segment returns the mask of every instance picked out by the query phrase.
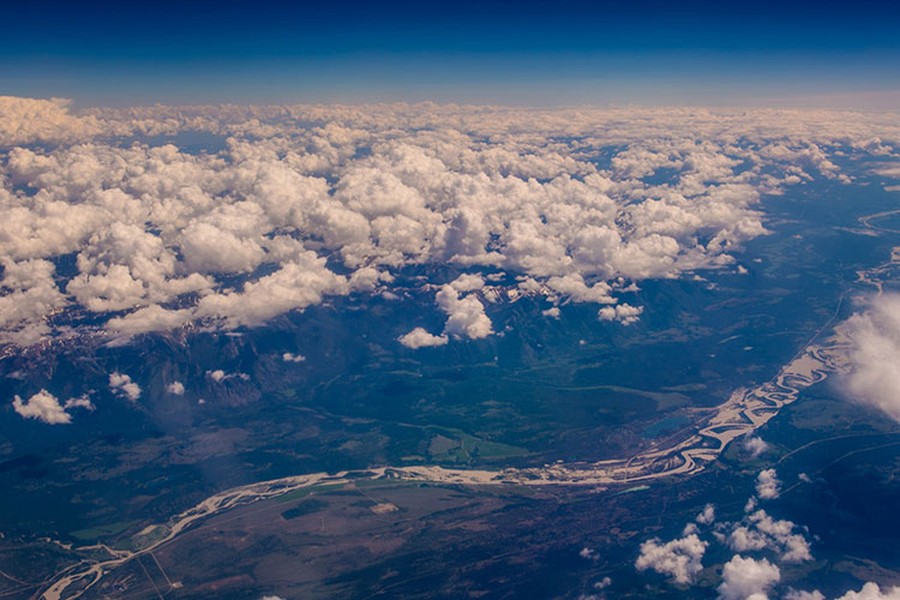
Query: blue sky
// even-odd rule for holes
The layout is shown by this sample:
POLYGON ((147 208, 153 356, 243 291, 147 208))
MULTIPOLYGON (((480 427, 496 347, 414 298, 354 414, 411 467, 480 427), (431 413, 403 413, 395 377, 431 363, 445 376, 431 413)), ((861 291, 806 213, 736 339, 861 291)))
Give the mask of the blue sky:
POLYGON ((5 94, 72 97, 79 105, 169 102, 238 102, 422 100, 532 104, 829 104, 889 108, 900 99, 900 10, 890 2, 864 0, 847 4, 768 2, 668 2, 645 0, 616 2, 520 2, 420 1, 318 3, 228 2, 122 2, 108 5, 88 2, 46 2, 38 0, 5 12, 4 42, 0 47, 0 90, 5 94))

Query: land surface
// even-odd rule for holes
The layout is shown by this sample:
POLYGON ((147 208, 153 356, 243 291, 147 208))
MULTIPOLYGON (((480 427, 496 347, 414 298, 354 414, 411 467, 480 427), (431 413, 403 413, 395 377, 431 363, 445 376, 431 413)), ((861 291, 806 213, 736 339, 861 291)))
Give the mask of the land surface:
POLYGON ((116 365, 146 382, 143 403, 110 402, 80 420, 78 430, 61 428, 45 439, 38 423, 25 423, 6 437, 0 473, 6 493, 0 500, 0 598, 258 598, 267 593, 288 597, 579 597, 606 575, 614 579, 613 597, 715 597, 719 566, 730 557, 710 550, 696 588, 687 591, 633 570, 639 544, 650 537, 674 538, 706 503, 715 503, 722 519, 739 519, 759 470, 775 467, 786 484, 774 511, 809 528, 816 562, 783 572, 784 581, 837 596, 862 581, 898 582, 900 521, 885 508, 900 500, 895 475, 900 464, 897 427, 878 412, 844 402, 833 382, 845 367, 844 340, 833 328, 854 311, 853 296, 896 289, 897 241, 889 223, 896 197, 873 190, 865 202, 847 203, 838 184, 823 184, 792 196, 766 199, 773 234, 752 242, 741 256, 747 273, 721 272, 695 279, 645 282, 637 296, 648 308, 639 323, 630 327, 598 325, 595 308, 567 305, 559 321, 539 318, 541 306, 528 297, 496 308, 495 320, 511 324, 502 336, 415 353, 396 348, 402 318, 415 300, 373 301, 369 318, 346 300, 232 336, 199 333, 183 338, 149 337, 128 348, 40 347, 4 360, 4 373, 28 373, 84 390, 116 365), (771 451, 754 458, 740 442, 753 433, 768 441, 771 451), (205 374, 216 367, 250 376, 215 383, 205 374), (192 391, 183 398, 165 394, 165 384, 177 378, 192 391), (307 356, 303 363, 287 364, 279 357, 287 349, 307 356))

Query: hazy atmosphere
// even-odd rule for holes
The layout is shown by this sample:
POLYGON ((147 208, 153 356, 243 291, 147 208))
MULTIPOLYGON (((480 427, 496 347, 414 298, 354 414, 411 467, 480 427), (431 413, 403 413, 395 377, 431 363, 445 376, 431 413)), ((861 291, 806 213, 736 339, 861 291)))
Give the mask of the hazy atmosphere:
POLYGON ((1 87, 14 95, 74 98, 79 106, 233 102, 246 103, 426 101, 554 106, 592 104, 790 106, 890 109, 897 105, 900 44, 895 30, 900 12, 893 2, 870 0, 852 3, 731 3, 639 1, 635 2, 398 2, 294 3, 192 2, 69 3, 38 0, 6 12, 1 87))
POLYGON ((0 597, 16 599, 137 598, 439 598, 900 600, 900 202, 900 12, 887 2, 797 4, 458 2, 121 4, 33 2, 7 11, 0 57, 0 486, 0 597))

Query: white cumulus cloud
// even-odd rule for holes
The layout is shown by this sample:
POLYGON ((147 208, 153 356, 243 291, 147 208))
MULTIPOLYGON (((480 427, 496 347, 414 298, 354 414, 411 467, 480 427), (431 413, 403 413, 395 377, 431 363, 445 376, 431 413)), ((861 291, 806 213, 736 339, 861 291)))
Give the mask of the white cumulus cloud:
POLYGON ((140 398, 142 390, 138 384, 134 382, 129 375, 118 372, 114 372, 109 375, 109 387, 116 394, 126 398, 131 401, 136 401, 140 398))
MULTIPOLYGON (((876 582, 866 582, 859 591, 850 590, 834 600, 900 600, 900 586, 895 586, 889 589, 882 589, 876 582)), ((792 590, 785 596, 785 600, 825 600, 825 596, 819 590, 809 591, 792 590)))
POLYGON ((776 470, 770 468, 762 471, 758 474, 756 482, 756 491, 759 498, 765 500, 776 498, 779 496, 781 488, 781 481, 778 479, 776 470))
POLYGON ((700 540, 696 534, 691 534, 681 538, 664 543, 657 538, 645 541, 641 544, 639 556, 635 563, 637 570, 642 571, 650 569, 667 576, 675 583, 684 584, 690 583, 695 575, 702 570, 702 558, 708 546, 707 542, 700 540))
POLYGON ((788 563, 797 563, 812 560, 810 545, 807 539, 802 534, 797 532, 795 523, 787 520, 775 520, 763 510, 757 510, 744 518, 743 522, 733 529, 728 538, 728 544, 730 548, 738 552, 768 549, 779 553, 781 560, 788 563))
POLYGON ((89 410, 94 410, 94 406, 87 397, 72 398, 61 404, 57 397, 43 389, 24 402, 20 396, 16 395, 12 403, 15 412, 24 418, 39 420, 47 424, 69 424, 72 420, 71 414, 67 411, 71 408, 83 408, 89 410))
POLYGON ((882 590, 878 584, 874 582, 868 582, 858 591, 849 591, 836 600, 900 600, 900 586, 895 586, 889 589, 882 590))
POLYGON ((167 385, 166 389, 168 393, 175 395, 183 395, 185 392, 185 387, 183 383, 179 381, 173 381, 167 385))
POLYGON ((492 323, 485 313, 484 306, 478 298, 472 294, 460 297, 458 290, 452 285, 445 285, 436 293, 436 301, 441 310, 449 316, 445 326, 445 333, 452 336, 465 337, 472 339, 479 339, 489 336, 492 332, 492 323))
POLYGON ((15 144, 26 144, 44 141, 59 141, 75 139, 91 136, 100 132, 100 125, 95 117, 79 117, 71 115, 68 110, 69 101, 61 99, 38 99, 0 96, 0 146, 7 146, 15 144))
POLYGON ((703 510, 695 517, 695 521, 700 524, 704 525, 708 525, 712 524, 715 520, 715 506, 710 503, 705 505, 703 510))
POLYGON ((781 580, 780 568, 765 559, 757 560, 735 555, 724 565, 722 575, 723 581, 717 588, 720 600, 767 600, 770 588, 781 580))
POLYGON ((614 306, 607 306, 600 309, 598 315, 599 319, 605 321, 618 321, 625 325, 629 325, 638 321, 643 311, 643 307, 636 307, 625 303, 614 306))
POLYGON ((791 589, 784 595, 784 600, 825 600, 825 596, 817 590, 812 591, 796 590, 791 589))
POLYGON ((414 349, 425 347, 430 347, 446 345, 450 339, 445 335, 435 335, 430 333, 422 327, 417 327, 409 332, 399 337, 398 340, 401 344, 409 348, 414 349))
POLYGON ((849 358, 852 371, 843 378, 843 388, 850 397, 862 403, 876 407, 900 423, 900 294, 884 294, 873 298, 866 311, 854 315, 839 329, 850 341, 849 358))
POLYGON ((756 458, 768 450, 769 444, 756 435, 751 435, 745 437, 742 443, 742 448, 749 453, 752 458, 756 458))

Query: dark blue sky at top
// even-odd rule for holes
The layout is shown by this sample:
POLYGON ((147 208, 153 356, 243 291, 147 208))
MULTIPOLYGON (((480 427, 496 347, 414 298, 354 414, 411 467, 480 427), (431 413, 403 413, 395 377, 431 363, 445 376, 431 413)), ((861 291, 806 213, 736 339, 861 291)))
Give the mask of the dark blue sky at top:
POLYGON ((861 94, 891 99, 900 86, 900 9, 892 2, 865 0, 849 3, 623 1, 619 2, 433 1, 282 3, 267 2, 49 2, 37 0, 4 11, 4 37, 0 47, 0 92, 17 95, 73 96, 79 103, 108 104, 166 101, 453 100, 547 104, 607 102, 676 103, 738 103, 742 100, 845 97, 861 94))

